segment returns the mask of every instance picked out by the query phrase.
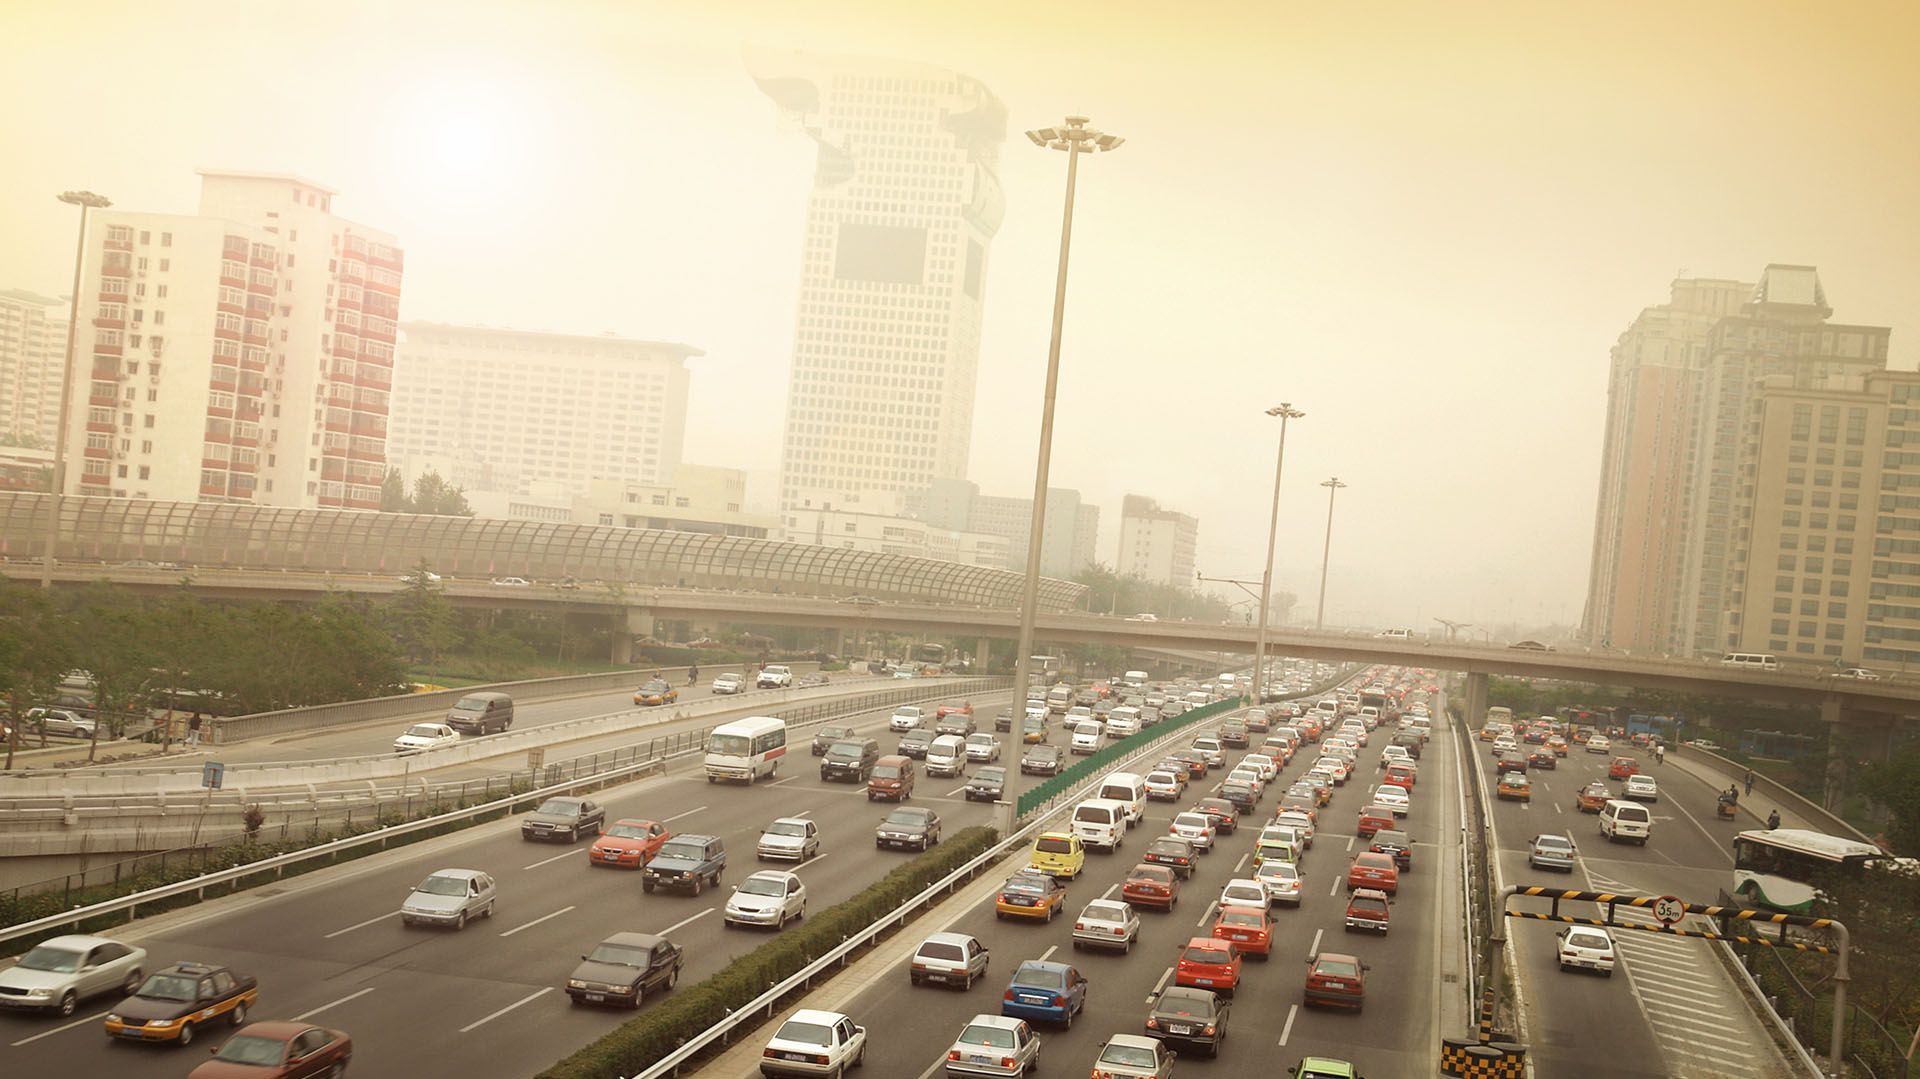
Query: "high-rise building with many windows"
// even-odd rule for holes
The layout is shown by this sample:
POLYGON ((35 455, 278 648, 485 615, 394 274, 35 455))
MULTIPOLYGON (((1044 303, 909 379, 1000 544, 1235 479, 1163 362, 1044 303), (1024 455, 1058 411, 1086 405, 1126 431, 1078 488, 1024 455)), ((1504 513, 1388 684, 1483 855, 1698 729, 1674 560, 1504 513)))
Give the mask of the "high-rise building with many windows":
POLYGON ((1006 126, 1005 107, 978 80, 913 63, 784 53, 752 57, 755 80, 787 119, 816 143, 817 161, 805 224, 795 342, 781 460, 781 504, 795 505, 804 493, 923 490, 934 478, 964 478, 969 455, 989 243, 1004 216, 997 161, 1006 126))
POLYGON ((1141 578, 1154 583, 1186 588, 1194 588, 1198 522, 1193 516, 1161 508, 1152 498, 1129 494, 1123 499, 1118 548, 1115 569, 1120 576, 1141 578))
POLYGON ((50 448, 56 438, 69 309, 68 301, 17 290, 0 290, 0 437, 50 448))

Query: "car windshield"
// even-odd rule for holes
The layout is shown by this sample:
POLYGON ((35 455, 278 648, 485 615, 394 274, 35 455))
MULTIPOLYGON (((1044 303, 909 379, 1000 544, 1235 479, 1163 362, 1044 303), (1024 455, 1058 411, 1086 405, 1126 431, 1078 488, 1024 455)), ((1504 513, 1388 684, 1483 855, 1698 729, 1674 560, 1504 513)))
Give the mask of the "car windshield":
POLYGON ((277 1039, 242 1034, 229 1039, 212 1056, 216 1060, 247 1065, 272 1066, 282 1063, 288 1043, 277 1039))
POLYGON ((986 767, 977 770, 975 774, 974 783, 980 785, 997 785, 1004 781, 1005 772, 1003 768, 993 767, 986 767))
POLYGON ((1262 916, 1255 912, 1226 909, 1220 917, 1220 925, 1259 927, 1263 924, 1262 916))
POLYGON ((439 896, 459 896, 467 894, 468 884, 465 879, 442 875, 434 875, 423 881, 415 890, 420 893, 439 896))
POLYGON ((145 998, 181 1002, 190 1002, 196 999, 198 984, 194 978, 169 975, 153 975, 142 985, 137 995, 145 998))
POLYGON ((920 826, 925 819, 916 811, 903 809, 890 812, 883 822, 890 825, 907 826, 920 826))
POLYGON ((669 858, 680 858, 698 861, 704 857, 704 846, 698 843, 669 841, 661 846, 658 853, 660 857, 669 858))
POLYGON ((814 1045, 826 1046, 831 1044, 831 1030, 829 1026, 816 1023, 789 1020, 778 1031, 774 1037, 778 1040, 814 1045))
POLYGON ((1035 760, 1043 760, 1050 759, 1057 755, 1057 747, 1049 746, 1039 746, 1029 751, 1028 756, 1035 760))
POLYGON ((1316 973, 1330 976, 1355 977, 1359 974, 1356 964, 1351 961, 1322 958, 1317 963, 1315 969, 1316 973))
POLYGON ((1154 1066, 1156 1062, 1153 1050, 1146 1048, 1129 1045, 1109 1044, 1103 1051, 1097 1063, 1133 1066, 1154 1066))
POLYGON ((77 971, 83 953, 45 945, 39 945, 32 949, 17 962, 17 968, 49 972, 68 973, 77 971))
MULTIPOLYGON (((900 777, 900 769, 894 765, 876 765, 870 773, 872 778, 883 779, 895 779, 900 777)), ((775 834, 800 834, 797 832, 779 832, 775 834)))
POLYGON ((1227 953, 1221 949, 1190 944, 1182 952, 1180 958, 1184 961, 1193 963, 1210 964, 1224 963, 1228 961, 1227 953))
POLYGON ((773 896, 780 896, 786 894, 786 885, 784 879, 754 876, 750 876, 741 885, 739 889, 742 894, 773 896))
POLYGON ((626 966, 645 969, 650 959, 650 950, 646 948, 607 942, 597 946, 586 958, 592 962, 626 966))
POLYGON ((644 839, 648 837, 648 829, 643 826, 620 823, 612 826, 605 834, 611 837, 622 838, 644 839))
POLYGON ((807 828, 802 823, 790 821, 776 821, 766 828, 766 833, 770 835, 798 837, 804 837, 807 828))
POLYGON ((834 743, 827 752, 827 756, 841 758, 860 758, 864 752, 863 743, 847 741, 834 743))
POLYGON ((438 737, 441 733, 441 729, 435 725, 422 724, 410 727, 405 733, 406 736, 425 738, 431 738, 438 737))
POLYGON ((557 798, 548 800, 540 805, 537 812, 544 814, 563 816, 574 816, 580 813, 581 803, 571 799, 564 799, 557 798))
POLYGON ((1011 1048, 1015 1046, 1014 1032, 1011 1028, 994 1025, 970 1024, 961 1033, 958 1039, 958 1043, 998 1048, 1011 1048))
POLYGON ((1017 984, 1028 987, 1057 989, 1066 987, 1064 970, 1023 964, 1016 972, 1013 980, 1017 984))

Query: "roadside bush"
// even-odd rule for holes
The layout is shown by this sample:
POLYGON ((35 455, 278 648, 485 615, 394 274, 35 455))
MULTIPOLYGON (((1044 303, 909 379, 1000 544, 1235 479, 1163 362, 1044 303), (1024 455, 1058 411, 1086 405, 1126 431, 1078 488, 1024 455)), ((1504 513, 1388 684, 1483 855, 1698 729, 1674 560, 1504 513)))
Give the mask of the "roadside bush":
POLYGON ((682 986, 643 1014, 543 1071, 538 1079, 602 1079, 611 1075, 636 1075, 899 906, 998 842, 995 829, 974 826, 945 839, 938 847, 903 864, 850 899, 809 916, 799 927, 787 930, 730 963, 723 971, 694 986, 682 986))

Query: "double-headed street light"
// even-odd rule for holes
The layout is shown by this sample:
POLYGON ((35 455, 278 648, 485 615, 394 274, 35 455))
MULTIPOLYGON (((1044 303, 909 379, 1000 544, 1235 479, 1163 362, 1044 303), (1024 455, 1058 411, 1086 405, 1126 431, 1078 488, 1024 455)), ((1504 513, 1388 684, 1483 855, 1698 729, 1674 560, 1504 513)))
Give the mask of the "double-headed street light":
POLYGON ((52 469, 50 498, 46 525, 41 584, 43 590, 51 587, 65 479, 65 462, 71 413, 77 397, 74 387, 74 351, 78 328, 78 314, 89 210, 109 208, 111 200, 89 191, 67 191, 57 196, 61 202, 81 207, 70 311, 69 329, 64 361, 52 469))
POLYGON ((1037 146, 1067 152, 1068 162, 1064 210, 1039 440, 1016 663, 1016 708, 1025 708, 1036 615, 1039 573, 1048 485, 1052 430, 1055 406, 1078 159, 1081 154, 1114 150, 1125 140, 1088 127, 1088 117, 1067 116, 1064 127, 1050 127, 1026 132, 1037 146))
POLYGON ((1327 517, 1326 538, 1323 550, 1323 563, 1315 627, 1318 631, 1323 627, 1328 561, 1330 553, 1331 534, 1334 500, 1337 490, 1349 486, 1336 476, 1321 482, 1320 486, 1329 488, 1329 505, 1327 517))
POLYGON ((1292 407, 1290 403, 1284 402, 1265 411, 1267 416, 1280 418, 1281 428, 1276 463, 1270 520, 1269 541, 1263 569, 1254 660, 1251 704, 1258 706, 1264 702, 1262 690, 1265 679, 1265 648, 1267 635, 1273 568, 1277 535, 1277 518, 1287 425, 1290 419, 1303 417, 1305 413, 1292 407))

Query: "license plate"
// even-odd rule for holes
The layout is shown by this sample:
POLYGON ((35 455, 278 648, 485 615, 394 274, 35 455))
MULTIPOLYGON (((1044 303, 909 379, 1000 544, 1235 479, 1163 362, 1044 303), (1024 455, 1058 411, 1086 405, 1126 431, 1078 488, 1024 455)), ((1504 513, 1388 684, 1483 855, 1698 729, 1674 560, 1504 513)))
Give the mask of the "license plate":
POLYGON ((1214 984, 1213 979, 1203 978, 1197 978, 1196 983, 1200 985, 1210 985, 1214 984))
POLYGON ((810 1055, 801 1053, 790 1053, 782 1053, 783 1058, 790 1061, 807 1061, 811 1059, 810 1055))
POLYGON ((1193 1033, 1193 1026, 1184 1024, 1170 1024, 1168 1028, 1170 1033, 1184 1035, 1193 1033))
POLYGON ((1049 1003, 1049 999, 1044 997, 1022 996, 1022 1003, 1033 1005, 1044 1005, 1049 1003))
POLYGON ((993 1062, 994 1058, 983 1055, 975 1054, 969 1054, 967 1058, 969 1062, 977 1064, 987 1064, 993 1062))
POLYGON ((1029 897, 1013 897, 1010 901, 1012 905, 1025 906, 1031 906, 1036 904, 1036 900, 1029 897))
POLYGON ((1252 939, 1248 934, 1240 933, 1231 934, 1231 939, 1238 941, 1247 941, 1252 939))
POLYGON ((588 993, 585 999, 591 1002, 603 1002, 606 998, 605 994, 595 993, 588 993))

